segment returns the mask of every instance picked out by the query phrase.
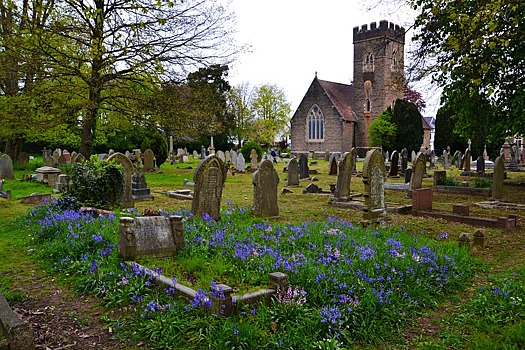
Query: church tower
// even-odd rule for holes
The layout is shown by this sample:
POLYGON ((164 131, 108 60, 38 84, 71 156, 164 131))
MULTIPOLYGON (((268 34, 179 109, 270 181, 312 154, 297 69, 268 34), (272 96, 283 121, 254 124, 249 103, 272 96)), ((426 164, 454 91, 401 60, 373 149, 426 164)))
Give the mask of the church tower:
POLYGON ((358 122, 355 142, 357 146, 368 147, 368 127, 375 117, 390 106, 397 98, 402 98, 404 89, 404 54, 405 32, 404 28, 384 20, 379 22, 379 27, 375 21, 369 25, 353 28, 354 62, 353 75, 354 79, 353 84, 354 88, 352 102, 353 109, 357 116, 358 122))

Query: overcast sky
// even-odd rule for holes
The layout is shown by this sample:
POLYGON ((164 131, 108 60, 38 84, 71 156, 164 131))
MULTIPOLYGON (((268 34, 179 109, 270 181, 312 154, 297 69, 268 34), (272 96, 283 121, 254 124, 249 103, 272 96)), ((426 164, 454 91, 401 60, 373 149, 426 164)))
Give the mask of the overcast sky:
POLYGON ((252 86, 269 83, 283 88, 294 112, 299 105, 316 73, 319 79, 349 84, 353 77, 353 54, 352 33, 353 27, 385 19, 404 26, 414 16, 405 9, 394 11, 381 7, 371 11, 366 11, 361 0, 325 0, 321 1, 303 0, 233 0, 232 4, 238 20, 238 40, 251 45, 251 52, 242 55, 238 61, 230 66, 229 82, 234 86, 246 81, 252 86))

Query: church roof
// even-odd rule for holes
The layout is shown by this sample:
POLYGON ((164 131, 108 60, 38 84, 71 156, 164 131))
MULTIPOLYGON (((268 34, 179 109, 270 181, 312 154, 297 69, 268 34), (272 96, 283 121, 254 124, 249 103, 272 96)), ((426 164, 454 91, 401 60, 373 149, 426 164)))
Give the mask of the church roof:
POLYGON ((333 105, 344 120, 350 122, 357 122, 355 114, 352 110, 351 101, 353 94, 354 87, 351 85, 344 84, 326 81, 318 79, 319 83, 331 101, 333 105))

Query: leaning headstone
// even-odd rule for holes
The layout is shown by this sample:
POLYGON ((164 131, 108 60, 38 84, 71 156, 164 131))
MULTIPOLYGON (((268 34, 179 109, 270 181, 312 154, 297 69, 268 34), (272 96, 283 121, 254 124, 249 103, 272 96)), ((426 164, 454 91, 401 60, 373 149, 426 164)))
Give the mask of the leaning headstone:
POLYGON ((0 178, 5 179, 14 179, 14 176, 13 165, 11 157, 7 154, 3 154, 0 158, 0 178))
POLYGON ((484 156, 479 156, 476 161, 476 171, 478 175, 479 176, 483 176, 485 173, 485 161, 483 157, 484 156))
MULTIPOLYGON (((345 152, 339 162, 339 174, 338 174, 336 187, 334 193, 334 197, 339 200, 343 200, 347 199, 350 195, 350 187, 352 175, 352 171, 354 164, 354 159, 351 152, 345 152)), ((384 161, 383 166, 384 168, 384 161)))
POLYGON ((338 158, 336 153, 334 153, 330 156, 329 163, 329 167, 330 165, 329 171, 329 175, 333 176, 337 176, 338 172, 338 165, 337 158, 338 158))
POLYGON ((309 177, 309 172, 308 159, 306 155, 304 154, 300 154, 299 159, 299 173, 300 179, 305 179, 309 177))
POLYGON ((363 169, 363 175, 365 210, 364 208, 363 219, 367 221, 379 221, 386 216, 386 205, 384 191, 384 185, 386 174, 384 160, 379 150, 374 149, 367 152, 364 162, 363 169))
POLYGON ((298 186, 299 184, 299 166, 297 161, 294 157, 288 162, 287 169, 287 181, 286 185, 289 186, 298 186))
POLYGON ((120 198, 120 206, 123 208, 134 208, 134 200, 132 196, 132 178, 134 171, 134 167, 130 159, 121 153, 117 152, 108 157, 107 162, 114 162, 121 165, 123 169, 124 181, 124 187, 123 192, 120 198))
POLYGON ((143 170, 146 171, 153 171, 154 169, 154 156, 155 158, 153 151, 150 149, 146 149, 143 154, 144 164, 143 170))
POLYGON ((236 170, 240 172, 245 172, 245 160, 243 155, 240 151, 237 155, 236 164, 236 170))
POLYGON ((21 152, 18 157, 18 164, 23 165, 25 165, 29 163, 29 157, 28 153, 25 152, 21 152))
POLYGON ((255 149, 252 149, 250 153, 250 161, 251 163, 250 168, 253 170, 257 169, 258 165, 258 155, 255 149))
POLYGON ((263 160, 261 163, 257 171, 253 174, 252 181, 254 188, 254 196, 253 213, 256 215, 260 215, 272 217, 279 216, 279 210, 277 200, 277 189, 279 181, 279 177, 277 172, 274 168, 272 160, 263 160))
POLYGON ((395 150, 394 150, 391 155, 390 165, 389 174, 390 177, 396 177, 398 176, 399 160, 399 153, 395 150))
POLYGON ((422 182, 423 176, 425 172, 426 166, 426 157, 424 153, 420 152, 417 156, 414 163, 413 168, 412 174, 410 182, 410 187, 408 195, 411 199, 413 191, 422 187, 422 182))
POLYGON ((503 185, 505 169, 505 165, 504 161, 502 157, 496 157, 494 164, 494 168, 492 186, 492 199, 499 200, 503 199, 503 185))
POLYGON ((167 257, 176 255, 177 251, 184 247, 184 237, 182 220, 181 216, 147 216, 143 217, 121 217, 119 225, 119 239, 118 243, 119 253, 126 259, 132 260, 138 257, 152 256, 159 257, 167 257))
POLYGON ((193 199, 191 213, 198 217, 202 217, 204 213, 216 220, 220 217, 220 206, 223 188, 226 178, 227 170, 222 161, 215 154, 211 154, 199 164, 194 173, 194 197, 193 199))

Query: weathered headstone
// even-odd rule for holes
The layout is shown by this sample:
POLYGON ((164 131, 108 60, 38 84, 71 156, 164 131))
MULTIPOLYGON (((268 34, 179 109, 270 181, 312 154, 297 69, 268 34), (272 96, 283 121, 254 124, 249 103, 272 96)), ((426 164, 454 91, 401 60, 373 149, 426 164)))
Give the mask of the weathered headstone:
MULTIPOLYGON (((350 195, 350 188, 352 175, 352 171, 354 164, 354 159, 351 152, 345 152, 339 162, 339 174, 338 174, 336 187, 334 191, 334 197, 337 199, 343 200, 347 199, 350 195)), ((384 161, 383 166, 384 168, 384 161)))
POLYGON ((448 150, 444 150, 443 153, 444 168, 447 169, 449 168, 450 164, 450 154, 446 151, 448 150))
POLYGON ((14 176, 13 165, 11 157, 7 154, 3 154, 0 158, 0 178, 7 179, 14 179, 14 176))
POLYGON ((417 155, 415 151, 413 150, 411 154, 411 160, 413 166, 417 158, 417 155))
POLYGON ((467 148, 465 152, 464 159, 464 166, 463 168, 466 173, 470 172, 471 168, 471 151, 467 148))
POLYGON ((225 163, 228 165, 231 165, 231 157, 230 150, 229 152, 228 150, 224 152, 225 159, 225 163))
POLYGON ((279 181, 279 177, 275 169, 271 160, 267 159, 267 160, 262 161, 257 171, 253 174, 252 181, 254 188, 254 196, 253 213, 256 215, 262 215, 272 217, 279 216, 279 210, 277 200, 277 188, 279 181))
POLYGON ((134 167, 130 159, 121 153, 117 152, 108 157, 108 162, 115 162, 121 165, 123 169, 124 181, 124 187, 123 192, 120 199, 120 206, 123 208, 134 208, 134 200, 132 196, 132 178, 134 171, 134 167))
POLYGON ((240 172, 245 172, 245 160, 243 155, 240 151, 237 155, 236 164, 236 170, 240 172))
POLYGON ((494 168, 492 186, 492 199, 499 200, 503 199, 503 186, 505 169, 505 165, 504 161, 502 157, 498 157, 495 159, 494 168))
POLYGON ((250 168, 253 170, 257 169, 258 165, 258 155, 255 149, 252 149, 250 153, 250 161, 251 163, 250 168))
POLYGON ((330 159, 331 155, 329 151, 326 151, 324 154, 324 159, 326 162, 330 161, 330 159))
POLYGON ((234 169, 235 168, 237 167, 237 157, 238 157, 237 153, 233 150, 231 150, 230 153, 231 163, 234 169))
POLYGON ((222 150, 218 150, 216 153, 217 157, 220 159, 221 159, 222 162, 225 162, 225 154, 222 150))
POLYGON ((222 161, 216 155, 212 154, 199 164, 194 173, 194 197, 193 199, 191 213, 198 217, 202 217, 203 214, 207 214, 214 219, 217 220, 220 215, 220 206, 223 188, 226 178, 227 171, 222 161))
POLYGON ((479 156, 476 161, 476 171, 479 176, 483 176, 485 173, 485 161, 483 157, 484 156, 479 156))
POLYGON ((53 159, 53 166, 57 165, 59 160, 59 158, 61 154, 61 153, 59 149, 55 149, 55 152, 54 150, 52 155, 53 159))
POLYGON ((408 165, 408 152, 406 148, 403 148, 401 152, 401 169, 400 173, 403 175, 404 175, 408 165))
POLYGON ((299 166, 297 161, 294 157, 288 162, 287 169, 287 181, 286 185, 289 186, 298 186, 299 184, 299 166))
POLYGON ((63 157, 64 156, 66 163, 70 163, 71 161, 71 154, 66 150, 65 149, 62 153, 63 157))
POLYGON ((429 167, 430 169, 434 169, 436 168, 435 163, 436 153, 435 155, 435 150, 431 150, 430 153, 430 163, 429 167))
POLYGON ((196 159, 199 157, 198 153, 195 149, 193 152, 193 158, 196 159))
POLYGON ((458 170, 462 170, 463 169, 464 161, 463 155, 461 151, 457 151, 456 154, 457 152, 456 166, 458 170))
POLYGON ((58 161, 58 165, 63 166, 67 164, 67 161, 63 153, 59 156, 58 161))
POLYGON ((338 165, 337 158, 338 158, 336 153, 334 153, 330 156, 329 163, 329 167, 330 165, 329 171, 329 175, 333 176, 337 176, 338 172, 338 165))
POLYGON ((446 178, 447 177, 446 172, 445 170, 436 170, 435 172, 434 170, 433 181, 433 186, 435 187, 443 183, 443 182, 446 178))
POLYGON ((308 159, 306 155, 304 154, 300 154, 299 159, 299 173, 300 179, 305 179, 309 177, 309 172, 308 159))
POLYGON ((54 192, 56 193, 60 193, 67 189, 67 188, 69 184, 68 175, 66 174, 60 174, 59 176, 58 174, 58 179, 56 183, 55 182, 55 187, 54 192))
POLYGON ((389 174, 390 177, 396 177, 398 176, 399 160, 399 153, 395 150, 394 150, 391 155, 390 165, 389 174))
POLYGON ((364 198, 365 204, 363 219, 369 221, 379 221, 386 216, 386 205, 384 191, 384 184, 386 176, 386 172, 383 158, 380 151, 376 149, 374 149, 367 152, 364 162, 363 169, 364 198))
POLYGON ((55 165, 54 160, 52 156, 47 155, 44 159, 44 162, 46 166, 53 167, 55 165))
POLYGON ((134 259, 138 257, 150 256, 163 257, 172 256, 176 255, 177 251, 184 247, 184 236, 181 216, 146 216, 133 218, 129 217, 124 217, 120 218, 119 231, 119 253, 126 259, 134 259))
POLYGON ((23 165, 25 165, 29 163, 29 154, 25 152, 21 152, 18 157, 18 164, 23 165))
POLYGON ((144 166, 143 170, 146 171, 153 171, 154 169, 154 157, 155 159, 154 152, 150 149, 146 149, 144 152, 143 156, 144 162, 144 166))
POLYGON ((410 187, 408 195, 411 199, 412 193, 415 189, 421 189, 423 176, 425 172, 426 166, 426 157, 424 153, 420 152, 416 157, 414 164, 411 178, 410 183, 410 187))

